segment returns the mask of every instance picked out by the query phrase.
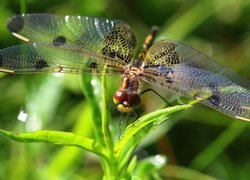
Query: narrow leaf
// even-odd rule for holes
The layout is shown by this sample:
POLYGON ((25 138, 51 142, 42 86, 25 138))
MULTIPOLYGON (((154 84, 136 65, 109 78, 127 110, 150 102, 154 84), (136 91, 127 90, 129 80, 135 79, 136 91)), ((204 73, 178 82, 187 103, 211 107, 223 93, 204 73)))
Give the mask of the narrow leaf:
POLYGON ((77 135, 72 133, 55 131, 43 130, 33 132, 21 133, 15 133, 8 131, 0 129, 0 135, 2 135, 11 139, 15 141, 27 143, 42 142, 57 144, 78 147, 89 151, 104 158, 106 158, 105 153, 106 155, 104 148, 97 142, 92 139, 77 135))

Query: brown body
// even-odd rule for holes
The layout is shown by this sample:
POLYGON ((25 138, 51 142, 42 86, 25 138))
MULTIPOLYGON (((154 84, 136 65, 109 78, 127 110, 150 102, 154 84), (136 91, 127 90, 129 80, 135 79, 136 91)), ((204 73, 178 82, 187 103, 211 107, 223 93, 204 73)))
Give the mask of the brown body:
POLYGON ((134 66, 128 65, 126 70, 122 78, 122 82, 120 88, 116 92, 114 96, 113 97, 114 102, 117 106, 117 110, 124 113, 129 113, 134 112, 134 109, 138 108, 141 102, 141 99, 139 93, 139 77, 141 73, 144 59, 148 50, 152 44, 156 34, 158 28, 154 26, 151 30, 150 34, 146 37, 144 42, 143 47, 136 60, 134 64, 134 66))

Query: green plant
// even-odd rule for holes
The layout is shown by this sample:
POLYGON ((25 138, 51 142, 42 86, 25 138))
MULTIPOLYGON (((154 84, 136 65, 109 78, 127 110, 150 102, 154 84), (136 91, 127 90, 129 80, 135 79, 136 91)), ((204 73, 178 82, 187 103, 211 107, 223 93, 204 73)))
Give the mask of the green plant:
MULTIPOLYGON (((26 143, 43 142, 77 147, 91 152, 95 154, 99 157, 104 174, 104 179, 126 178, 133 177, 139 178, 142 173, 144 177, 150 177, 154 172, 140 169, 141 168, 145 168, 137 162, 137 158, 133 154, 136 148, 149 132, 161 125, 164 122, 170 119, 177 112, 188 108, 197 101, 195 101, 186 105, 180 105, 159 110, 145 115, 141 117, 127 127, 121 137, 115 142, 110 131, 109 127, 111 120, 109 112, 107 110, 107 100, 105 88, 105 76, 102 76, 102 107, 100 111, 99 106, 99 99, 94 96, 92 88, 90 84, 90 77, 83 77, 84 91, 87 96, 87 100, 91 107, 94 129, 95 138, 90 138, 78 135, 73 133, 57 131, 41 130, 35 132, 21 133, 15 133, 8 131, 0 130, 1 135, 5 136, 13 140, 26 143)), ((157 155, 154 161, 145 160, 153 167, 153 171, 157 172, 162 167, 166 164, 165 158, 157 155)))
MULTIPOLYGON (((109 10, 104 9, 109 5, 100 5, 103 11, 97 13, 89 14, 89 6, 84 6, 88 3, 78 5, 80 1, 70 1, 60 6, 61 1, 53 4, 49 1, 40 3, 33 1, 33 7, 28 10, 39 12, 34 7, 39 5, 39 11, 59 13, 65 14, 90 15, 94 16, 119 18, 120 13, 125 17, 129 17, 126 21, 130 23, 134 29, 141 33, 144 26, 145 33, 151 23, 144 21, 134 12, 139 10, 146 18, 150 14, 152 24, 157 24, 157 19, 160 22, 166 22, 165 27, 161 26, 162 35, 167 36, 175 35, 176 39, 183 39, 191 45, 203 51, 205 46, 213 52, 213 57, 217 58, 230 67, 234 65, 234 70, 238 71, 247 77, 249 68, 248 57, 249 41, 247 29, 249 6, 249 1, 224 0, 219 2, 207 0, 209 1, 191 1, 194 5, 189 5, 190 1, 175 1, 181 5, 176 8, 170 3, 166 6, 156 1, 152 1, 148 4, 144 1, 136 2, 140 8, 134 8, 125 12, 123 8, 113 7, 113 1, 111 2, 112 6, 109 10), (160 6, 163 12, 169 11, 170 13, 159 16, 160 9, 155 7, 160 6), (77 4, 78 9, 76 10, 72 4, 77 4), (117 8, 119 12, 114 13, 117 8)), ((249 177, 249 161, 247 149, 248 135, 247 131, 248 124, 243 122, 233 121, 225 116, 219 114, 215 114, 203 108, 198 107, 196 112, 184 117, 168 134, 173 145, 176 157, 178 158, 178 164, 201 171, 223 179, 244 179, 243 176, 249 177), (178 132, 180 127, 182 134, 185 134, 185 138, 180 138, 178 132), (193 133, 188 133, 191 128, 193 133), (238 148, 238 152, 234 150, 238 148)), ((3 169, 9 165, 9 170, 6 177, 12 175, 13 179, 20 178, 22 173, 25 180, 32 174, 36 177, 42 175, 41 171, 49 177, 67 176, 71 172, 72 162, 76 166, 78 165, 75 159, 82 158, 81 153, 85 152, 81 148, 61 147, 42 143, 38 144, 32 144, 33 150, 28 149, 32 145, 12 142, 1 137, 1 144, 6 143, 7 145, 1 146, 1 160, 0 175, 3 176, 3 169), (45 153, 47 156, 44 164, 37 165, 25 163, 34 159, 34 149, 40 156, 36 159, 42 159, 45 153), (47 154, 46 151, 42 153, 36 151, 37 147, 45 146, 47 150, 51 147, 59 149, 47 154), (22 168, 22 172, 17 168, 13 169, 13 164, 17 165, 22 168), (16 149, 23 150, 19 155, 15 154, 16 149), (7 155, 9 148, 11 151, 11 155, 7 155), (7 144, 11 144, 11 148, 7 144)), ((101 127, 101 112, 100 106, 90 106, 90 98, 96 98, 95 103, 99 104, 100 97, 95 95, 91 97, 87 96, 88 102, 88 107, 83 106, 83 103, 71 109, 83 109, 85 119, 92 119, 95 124, 101 127), (99 116, 96 111, 94 116, 92 117, 93 112, 92 108, 99 109, 99 116)), ((5 110, 11 107, 13 116, 9 117, 4 117, 2 112, 1 124, 2 128, 6 126, 10 120, 15 118, 16 110, 12 105, 16 95, 10 97, 6 91, 6 98, 1 99, 2 104, 1 109, 5 114, 5 110)), ((11 39, 7 39, 8 33, 3 31, 6 18, 18 12, 11 9, 10 5, 5 10, 0 6, 2 15, 1 38, 5 38, 5 42, 1 43, 3 48, 10 45, 11 39)), ((92 131, 88 121, 76 123, 70 131, 76 134, 86 134, 92 131)), ((136 161, 136 159, 132 159, 130 169, 136 164, 136 173, 143 173, 148 171, 147 167, 152 167, 149 159, 142 161, 136 161)), ((167 168, 178 168, 178 174, 180 178, 195 179, 196 175, 192 170, 185 168, 179 168, 176 166, 166 165, 167 168)), ((1 92, 4 92, 13 81, 14 78, 8 78, 12 81, 4 83, 4 79, 1 79, 1 92)), ((62 124, 71 120, 67 117, 60 120, 66 120, 55 126, 58 129, 63 129, 62 124)), ((102 128, 100 128, 97 137, 101 137, 100 142, 102 141, 102 128)), ((23 132, 20 127, 18 131, 15 125, 12 132, 23 132)), ((96 7, 100 4, 100 0, 96 1, 87 1, 97 3, 92 7, 96 7)), ((52 122, 59 123, 54 118, 52 122)), ((20 82, 23 77, 18 77, 20 82)), ((125 3, 130 5, 131 1, 125 3)), ((20 85, 17 81, 13 83, 20 85)), ((68 114, 73 113, 69 110, 68 114)), ((18 107, 21 104, 19 100, 18 107)), ((56 103, 52 99, 51 102, 56 103)), ((120 7, 123 7, 122 2, 120 7)))

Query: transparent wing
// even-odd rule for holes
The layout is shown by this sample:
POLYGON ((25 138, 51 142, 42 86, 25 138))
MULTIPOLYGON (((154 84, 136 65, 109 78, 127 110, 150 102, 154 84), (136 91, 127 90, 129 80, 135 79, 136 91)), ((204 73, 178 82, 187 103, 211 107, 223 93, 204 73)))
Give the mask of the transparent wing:
POLYGON ((19 45, 3 49, 0 50, 0 71, 12 73, 26 73, 49 72, 72 73, 77 74, 101 75, 104 68, 106 69, 106 74, 119 74, 123 73, 124 62, 120 62, 113 58, 108 57, 104 55, 99 55, 85 49, 80 48, 76 46, 63 45, 59 46, 55 46, 51 44, 43 43, 29 43, 27 44, 19 45))
POLYGON ((250 93, 249 89, 250 85, 250 81, 245 79, 239 75, 196 50, 178 42, 170 41, 164 41, 157 43, 153 46, 149 50, 144 63, 145 67, 144 73, 142 78, 151 83, 155 83, 173 90, 193 98, 206 98, 202 102, 207 105, 230 116, 243 120, 250 120, 250 93))
POLYGON ((105 55, 113 58, 122 60, 126 63, 129 63, 134 54, 136 46, 136 41, 135 36, 128 24, 120 20, 115 20, 98 18, 82 16, 63 16, 48 14, 26 14, 22 15, 17 15, 9 19, 7 27, 11 33, 17 37, 25 41, 34 42, 52 43, 54 46, 67 45, 73 45, 81 47, 81 48, 93 51, 96 53, 105 55))

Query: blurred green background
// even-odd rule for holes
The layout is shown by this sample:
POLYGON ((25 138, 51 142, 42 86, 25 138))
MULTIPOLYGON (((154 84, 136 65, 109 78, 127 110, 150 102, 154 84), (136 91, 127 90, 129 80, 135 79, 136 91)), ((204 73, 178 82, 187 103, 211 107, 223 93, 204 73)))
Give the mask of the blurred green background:
MULTIPOLYGON (((246 0, 152 0, 70 0, 66 1, 60 0, 45 0, 41 1, 33 0, 28 0, 25 8, 28 13, 52 13, 66 15, 80 15, 101 17, 105 18, 122 19, 128 22, 136 34, 139 48, 152 25, 158 25, 160 29, 159 37, 177 39, 189 45, 214 58, 219 62, 232 69, 250 80, 250 1, 246 0)), ((157 131, 150 135, 138 151, 139 157, 143 158, 151 155, 160 154, 168 155, 168 164, 186 167, 219 179, 250 179, 250 173, 250 123, 238 121, 201 105, 197 105, 183 114, 179 118, 161 126, 157 131)), ((8 75, 0 73, 0 128, 17 132, 33 131, 39 129, 47 129, 73 132, 87 136, 92 136, 89 108, 81 89, 80 77, 76 75, 55 76, 50 74, 26 75, 8 75), (28 113, 28 118, 26 122, 18 121, 18 115, 22 112, 28 113)), ((43 179, 47 177, 65 179, 99 179, 102 174, 98 160, 95 156, 73 147, 64 147, 48 144, 24 144, 11 141, 0 136, 0 179, 43 179)), ((6 21, 8 17, 20 13, 20 0, 0 0, 0 49, 20 43, 6 29, 6 21)), ((173 171, 167 166, 163 171, 171 177, 180 177, 192 180, 192 172, 173 171)), ((110 108, 111 114, 115 108, 112 102, 112 94, 115 88, 109 85, 110 108)), ((151 101, 147 102, 147 97, 144 97, 144 102, 150 106, 151 101)), ((116 84, 119 84, 119 79, 115 78, 116 84)), ((95 87, 97 95, 99 89, 95 87)))

